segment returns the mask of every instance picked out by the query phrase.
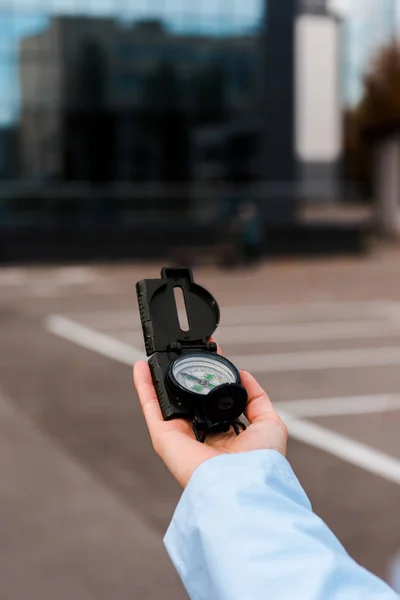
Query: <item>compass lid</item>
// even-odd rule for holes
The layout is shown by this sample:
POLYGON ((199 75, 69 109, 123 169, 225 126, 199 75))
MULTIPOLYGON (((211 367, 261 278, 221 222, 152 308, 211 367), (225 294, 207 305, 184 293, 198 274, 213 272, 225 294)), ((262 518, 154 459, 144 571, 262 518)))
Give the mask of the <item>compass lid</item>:
POLYGON ((145 341, 146 350, 148 357, 155 352, 169 352, 178 346, 184 348, 205 348, 210 337, 215 331, 219 324, 220 318, 220 309, 214 297, 204 288, 194 282, 192 271, 186 268, 163 268, 161 272, 161 279, 146 279, 138 282, 136 288, 141 320, 145 341), (186 331, 182 330, 175 297, 175 288, 182 289, 187 315, 188 327, 186 331))

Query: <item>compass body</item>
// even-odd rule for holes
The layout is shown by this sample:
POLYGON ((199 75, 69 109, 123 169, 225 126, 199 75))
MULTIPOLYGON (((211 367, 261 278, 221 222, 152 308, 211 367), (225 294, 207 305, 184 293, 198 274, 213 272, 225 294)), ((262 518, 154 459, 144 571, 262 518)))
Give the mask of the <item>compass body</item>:
POLYGON ((248 400, 246 391, 241 384, 239 371, 230 361, 217 353, 217 345, 209 340, 219 325, 220 311, 214 296, 193 281, 192 272, 188 269, 164 268, 161 274, 161 279, 140 281, 137 285, 137 293, 145 344, 153 381, 164 419, 168 420, 180 418, 192 420, 196 428, 206 431, 225 431, 243 414, 248 400), (175 291, 178 287, 183 291, 189 327, 186 331, 181 328, 178 311, 175 300, 175 291))

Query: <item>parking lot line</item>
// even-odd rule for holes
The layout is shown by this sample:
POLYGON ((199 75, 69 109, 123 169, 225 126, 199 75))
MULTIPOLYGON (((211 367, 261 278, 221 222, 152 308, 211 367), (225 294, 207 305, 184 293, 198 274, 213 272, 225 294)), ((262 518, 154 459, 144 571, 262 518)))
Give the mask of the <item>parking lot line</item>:
MULTIPOLYGON (((388 366, 400 365, 400 347, 396 347, 343 349, 271 354, 242 355, 231 357, 232 361, 240 367, 256 373, 289 372, 308 370, 322 370, 348 368, 388 366)), ((65 317, 57 315, 51 315, 45 319, 44 325, 47 330, 53 333, 110 358, 114 358, 126 364, 130 364, 145 357, 144 352, 140 349, 130 345, 113 337, 96 331, 65 317)))
POLYGON ((101 278, 94 269, 87 267, 64 267, 56 270, 52 278, 58 285, 63 285, 67 286, 74 285, 87 285, 97 281, 101 278))
POLYGON ((218 333, 218 338, 221 343, 237 343, 246 340, 256 343, 316 341, 334 340, 365 339, 379 337, 400 337, 400 328, 392 323, 384 321, 371 321, 349 322, 340 321, 327 323, 322 322, 302 324, 296 323, 281 325, 271 325, 233 326, 223 327, 218 333))
MULTIPOLYGON (((261 326, 279 327, 294 326, 323 325, 327 327, 334 325, 339 321, 344 328, 345 324, 364 327, 369 324, 391 323, 393 329, 393 303, 385 301, 372 301, 358 302, 319 303, 287 305, 221 306, 221 326, 218 331, 218 335, 233 326, 250 327, 257 329, 261 326), (320 319, 313 321, 309 319, 320 319)), ((93 313, 75 313, 68 315, 72 319, 79 322, 83 321, 95 328, 104 331, 120 331, 125 332, 140 331, 140 319, 138 311, 133 303, 131 310, 111 311, 100 311, 93 313)))
POLYGON ((288 428, 290 436, 303 443, 333 455, 349 463, 364 469, 369 472, 386 479, 396 484, 400 484, 400 461, 382 452, 330 430, 317 424, 297 418, 285 413, 280 414, 288 428))
POLYGON ((241 368, 249 370, 256 373, 288 372, 354 368, 394 366, 400 365, 400 347, 382 347, 327 350, 273 354, 242 355, 231 357, 231 360, 241 368))
POLYGON ((11 286, 9 287, 25 285, 28 280, 28 274, 26 269, 20 268, 7 268, 0 270, 0 286, 11 286))
POLYGON ((357 320, 367 317, 386 318, 386 307, 392 307, 393 303, 382 300, 371 300, 369 301, 354 301, 332 302, 327 301, 295 304, 269 304, 249 306, 229 306, 221 308, 222 319, 222 323, 236 322, 245 325, 252 323, 263 322, 283 322, 286 320, 299 319, 303 321, 317 317, 326 321, 342 319, 357 320))
MULTIPOLYGON (((276 404, 280 414, 287 425, 292 438, 308 445, 327 452, 347 462, 400 485, 400 461, 375 449, 316 424, 296 417, 294 403, 276 404), (289 413, 292 405, 293 414, 289 413)), ((332 357, 336 368, 340 365, 345 367, 356 366, 391 364, 400 364, 400 348, 383 349, 383 359, 378 362, 372 357, 382 354, 382 349, 350 350, 297 353, 284 355, 265 355, 261 357, 236 357, 235 361, 248 362, 250 369, 254 371, 254 362, 261 358, 256 367, 270 368, 274 366, 280 370, 294 370, 314 364, 312 361, 323 355, 316 368, 331 368, 332 357), (354 360, 361 353, 364 362, 354 360), (302 356, 307 358, 301 362, 302 356)), ((111 359, 130 366, 136 361, 145 358, 143 351, 59 315, 52 315, 45 319, 44 326, 47 331, 111 359)), ((383 410, 400 408, 400 398, 394 394, 378 396, 356 397, 350 402, 347 398, 307 401, 300 402, 298 410, 309 416, 317 416, 317 403, 321 405, 318 416, 327 416, 327 412, 338 414, 338 410, 347 411, 340 414, 349 414, 351 403, 356 414, 378 412, 379 407, 383 410)))
POLYGON ((273 403, 278 412, 288 413, 293 416, 305 417, 309 418, 354 415, 360 415, 382 413, 392 411, 400 411, 400 394, 384 394, 380 395, 327 398, 322 399, 302 400, 273 403))
MULTIPOLYGON (((323 341, 361 339, 371 339, 379 337, 400 337, 400 323, 382 321, 338 322, 332 322, 296 323, 280 325, 245 325, 225 326, 218 330, 218 341, 222 344, 253 343, 277 343, 323 341)), ((141 329, 135 329, 125 328, 124 332, 119 334, 126 340, 131 339, 140 343, 142 334, 141 329)))
POLYGON ((82 347, 96 352, 101 355, 127 365, 131 366, 137 361, 146 358, 144 352, 120 341, 75 322, 70 319, 57 315, 51 315, 45 319, 44 326, 47 331, 62 338, 66 339, 82 347))

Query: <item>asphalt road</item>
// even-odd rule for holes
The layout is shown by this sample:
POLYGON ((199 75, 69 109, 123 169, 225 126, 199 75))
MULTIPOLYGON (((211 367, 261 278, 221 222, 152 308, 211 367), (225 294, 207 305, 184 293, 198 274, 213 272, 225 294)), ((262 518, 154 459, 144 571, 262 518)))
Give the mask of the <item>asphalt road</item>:
MULTIPOLYGON (((49 600, 75 597, 82 600, 118 598, 186 598, 185 594, 161 542, 181 492, 152 451, 131 381, 130 362, 143 353, 134 285, 139 278, 158 276, 161 264, 60 268, 13 268, 0 271, 0 598, 49 600)), ((198 269, 195 278, 211 290, 221 304, 222 320, 217 336, 226 354, 239 366, 253 371, 287 420, 291 434, 289 457, 318 514, 325 519, 358 562, 389 581, 393 559, 400 550, 400 301, 400 253, 392 250, 362 260, 350 259, 275 262, 247 272, 198 269)))

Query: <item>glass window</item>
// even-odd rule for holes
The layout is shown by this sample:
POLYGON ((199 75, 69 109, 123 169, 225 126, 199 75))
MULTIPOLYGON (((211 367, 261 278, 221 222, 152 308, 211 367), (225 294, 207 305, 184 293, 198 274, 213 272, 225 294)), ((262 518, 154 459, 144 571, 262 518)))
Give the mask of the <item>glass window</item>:
MULTIPOLYGON (((157 181, 159 185, 158 203, 169 202, 168 190, 170 185, 183 185, 186 204, 193 195, 189 190, 212 177, 222 179, 234 170, 227 152, 236 124, 254 115, 255 95, 250 92, 256 88, 254 69, 264 2, 259 0, 3 0, 0 15, 0 179, 31 181, 44 186, 55 182, 69 191, 71 182, 84 181, 98 185, 157 181), (202 164, 203 149, 207 168, 202 164), (5 154, 14 160, 5 160, 5 154)), ((133 196, 141 186, 132 186, 132 207, 143 206, 143 198, 133 196)))
POLYGON ((117 86, 118 85, 122 94, 135 95, 139 95, 142 91, 142 82, 141 78, 137 75, 133 73, 128 72, 124 72, 119 75, 117 86))

